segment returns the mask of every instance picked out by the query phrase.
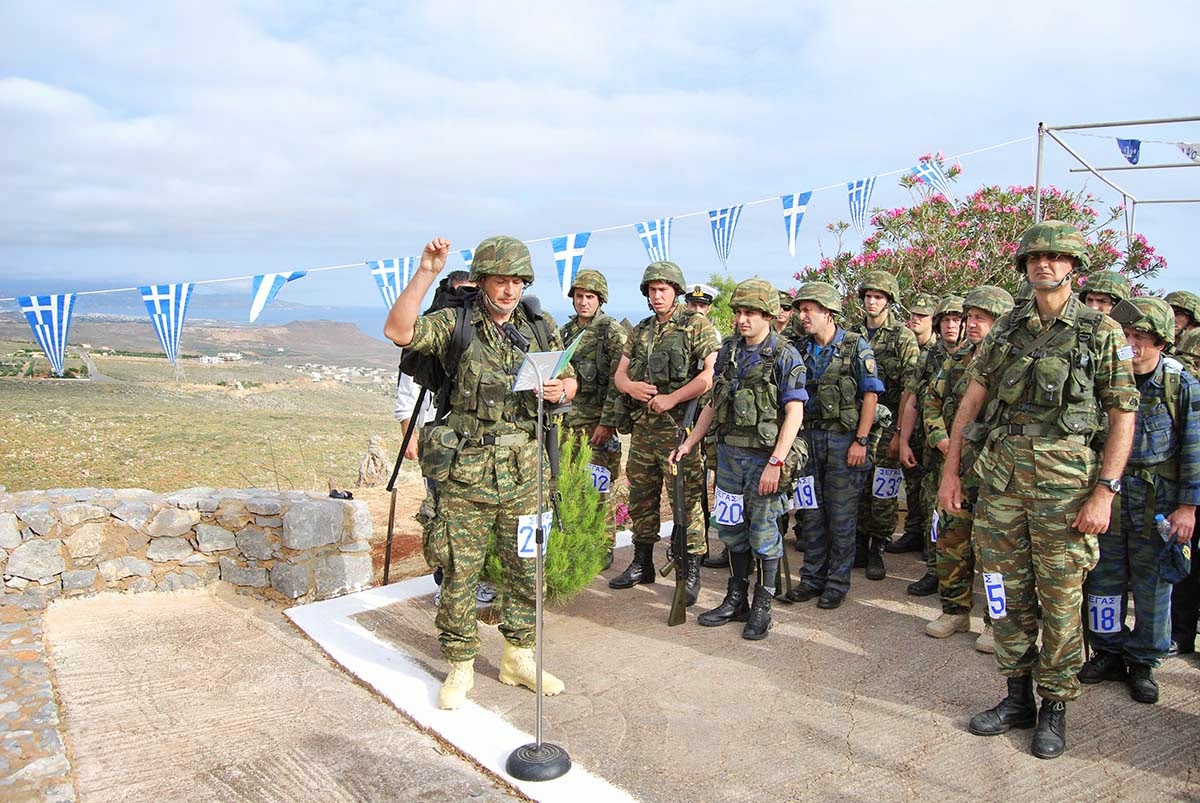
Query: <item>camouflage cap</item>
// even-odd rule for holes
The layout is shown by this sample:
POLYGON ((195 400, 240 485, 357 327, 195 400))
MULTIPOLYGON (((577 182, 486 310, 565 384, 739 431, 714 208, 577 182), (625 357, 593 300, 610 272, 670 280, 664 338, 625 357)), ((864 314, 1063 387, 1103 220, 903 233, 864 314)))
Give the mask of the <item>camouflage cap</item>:
POLYGON ((1194 322, 1200 323, 1200 296, 1188 291, 1179 290, 1170 292, 1166 295, 1164 300, 1172 307, 1182 310, 1191 316, 1194 322))
POLYGON ((937 307, 937 300, 935 296, 927 293, 918 293, 908 306, 909 313, 928 315, 933 315, 937 307))
POLYGON ((1012 295, 1007 291, 997 286, 983 285, 968 292, 962 302, 962 308, 964 312, 969 308, 979 309, 989 314, 994 318, 998 318, 1013 308, 1014 302, 1012 295))
POLYGON ((1142 317, 1126 326, 1132 329, 1153 334, 1168 343, 1174 342, 1175 336, 1175 326, 1174 313, 1170 305, 1165 301, 1155 297, 1147 296, 1131 299, 1132 304, 1142 313, 1142 317))
POLYGON ((745 280, 737 285, 731 297, 730 304, 731 308, 735 310, 739 308, 753 309, 767 314, 773 318, 780 313, 779 293, 771 282, 765 279, 755 277, 745 280))
POLYGON ((1082 269, 1087 270, 1090 266, 1090 258, 1087 244, 1082 234, 1077 228, 1066 222, 1051 220, 1044 220, 1029 227, 1021 236, 1015 258, 1015 267, 1018 272, 1025 273, 1025 261, 1029 254, 1050 252, 1066 254, 1078 260, 1082 269))
POLYGON ((533 284, 534 276, 530 253, 525 243, 513 237, 500 235, 486 238, 476 247, 471 264, 470 281, 474 282, 486 275, 515 276, 522 278, 528 284, 533 284))
POLYGON ((606 278, 599 271, 592 269, 583 269, 577 273, 567 293, 568 297, 572 297, 576 289, 582 290, 594 293, 598 296, 601 303, 608 303, 608 288, 606 278))
POLYGON ((1129 299, 1132 293, 1132 289, 1128 280, 1124 275, 1114 271, 1098 271, 1089 275, 1081 289, 1079 295, 1080 300, 1086 302, 1087 293, 1106 294, 1111 296, 1114 302, 1129 299))
POLYGON ((643 296, 648 296, 647 287, 651 281, 663 281, 673 286, 678 294, 682 295, 686 292, 684 276, 681 269, 676 263, 668 261, 657 261, 648 265, 643 274, 640 289, 643 296))
POLYGON ((806 283, 799 289, 793 300, 793 307, 798 306, 800 302, 807 300, 816 302, 829 311, 835 313, 841 313, 843 309, 841 295, 833 285, 823 282, 814 281, 806 283))
POLYGON ((900 297, 900 290, 896 277, 884 270, 875 270, 867 273, 860 282, 858 288, 859 299, 863 298, 867 290, 874 290, 888 294, 890 302, 896 302, 900 297))

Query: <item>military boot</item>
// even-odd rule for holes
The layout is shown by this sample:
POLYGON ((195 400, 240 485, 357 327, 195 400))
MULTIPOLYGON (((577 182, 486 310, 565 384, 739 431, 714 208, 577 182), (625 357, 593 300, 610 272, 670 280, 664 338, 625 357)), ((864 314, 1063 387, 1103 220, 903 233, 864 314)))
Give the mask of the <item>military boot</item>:
POLYGON ((909 584, 906 588, 906 594, 914 596, 928 596, 938 592, 938 577, 935 573, 926 572, 920 579, 909 584))
POLYGON ((883 556, 885 543, 884 539, 878 538, 870 538, 866 560, 865 577, 869 580, 877 581, 886 578, 886 569, 883 556))
POLYGON ((727 568, 729 565, 729 552, 728 547, 723 547, 719 553, 710 553, 703 558, 702 565, 708 568, 727 568))
POLYGON ((924 545, 924 534, 919 532, 905 532, 901 538, 889 543, 885 547, 885 551, 890 554, 896 554, 919 551, 923 549, 924 545))
POLYGON ((688 555, 686 559, 686 576, 685 599, 685 606, 690 607, 696 603, 701 585, 700 571, 701 555, 688 555))
POLYGON ((742 633, 743 638, 749 640, 760 640, 766 638, 771 624, 771 606, 774 588, 778 571, 779 559, 762 559, 762 582, 755 586, 754 597, 750 612, 742 633))
POLYGON ((460 708, 466 698, 468 692, 473 688, 474 682, 473 668, 474 658, 461 662, 449 661, 450 669, 439 692, 438 701, 439 708, 447 710, 454 710, 460 708))
POLYGON ((1065 750, 1066 723, 1065 716, 1065 702, 1043 699, 1037 718, 1037 726, 1032 740, 1031 751, 1037 758, 1050 759, 1059 757, 1065 750))
POLYGON ((720 626, 732 621, 745 622, 749 613, 748 598, 750 563, 750 551, 730 553, 730 564, 732 568, 732 575, 729 579, 725 598, 717 608, 701 613, 697 620, 700 625, 708 627, 720 626))
POLYGON ((853 568, 865 568, 867 565, 867 560, 868 546, 870 539, 860 533, 856 536, 855 549, 855 555, 853 564, 853 568))
POLYGON ((637 584, 651 584, 655 582, 655 569, 653 561, 653 543, 634 542, 635 554, 628 568, 621 574, 609 581, 609 588, 620 589, 630 588, 637 584))
MULTIPOLYGON (((512 686, 522 686, 536 692, 537 671, 534 648, 517 646, 505 640, 503 648, 499 679, 502 683, 512 686)), ((558 678, 543 670, 542 675, 542 696, 556 695, 564 690, 564 684, 558 678)))
POLYGON ((988 736, 999 735, 1014 727, 1023 729, 1033 727, 1039 718, 1033 694, 1032 676, 1026 675, 1007 679, 1008 694, 998 705, 971 718, 968 724, 969 731, 975 735, 988 736))

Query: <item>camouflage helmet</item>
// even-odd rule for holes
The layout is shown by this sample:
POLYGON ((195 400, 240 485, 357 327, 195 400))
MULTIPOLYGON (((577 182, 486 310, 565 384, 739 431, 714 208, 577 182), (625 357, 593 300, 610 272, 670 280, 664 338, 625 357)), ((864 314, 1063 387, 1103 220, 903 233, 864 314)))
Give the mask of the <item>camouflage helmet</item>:
POLYGON ((779 290, 779 301, 781 309, 791 309, 793 302, 793 295, 787 291, 779 290))
POLYGON ((735 310, 740 307, 759 311, 765 313, 771 317, 777 316, 780 312, 780 304, 779 293, 773 285, 767 280, 755 277, 743 281, 737 285, 730 300, 730 307, 735 310))
POLYGON ((841 313, 843 309, 841 295, 833 285, 824 282, 814 281, 806 283, 800 287, 793 300, 793 307, 798 306, 800 302, 807 300, 816 302, 826 309, 833 313, 841 313))
POLYGON ((1190 315, 1195 322, 1200 323, 1200 297, 1190 291, 1172 291, 1165 296, 1165 302, 1172 307, 1178 308, 1190 315))
POLYGON ((895 276, 883 270, 875 270, 867 273, 860 282, 858 288, 859 299, 863 298, 867 290, 875 290, 889 295, 889 302, 899 301, 900 293, 898 282, 895 276))
POLYGON ((572 297, 576 289, 582 290, 594 293, 598 296, 601 303, 608 303, 608 288, 606 278, 599 271, 592 269, 583 269, 577 273, 566 296, 572 297))
POLYGON ((475 282, 486 275, 513 276, 521 277, 527 285, 534 283, 534 276, 530 254, 526 245, 516 238, 501 235, 489 237, 480 242, 475 250, 471 264, 470 281, 475 282))
POLYGON ((1129 299, 1132 293, 1130 283, 1124 275, 1114 271, 1099 271, 1089 275, 1083 285, 1079 295, 1080 300, 1086 302, 1087 293, 1108 294, 1113 298, 1114 303, 1129 299))
POLYGON ((1078 260, 1083 271, 1090 267, 1090 259, 1086 242, 1078 229, 1068 223, 1052 220, 1044 220, 1033 225, 1022 234, 1015 257, 1015 269, 1024 275, 1026 259, 1030 253, 1053 252, 1066 254, 1078 260))
POLYGON ((1180 335, 1178 340, 1174 347, 1173 352, 1186 362, 1195 363, 1200 356, 1200 328, 1192 328, 1180 335))
POLYGON ((909 314, 933 315, 936 311, 938 301, 936 297, 931 294, 922 292, 915 295, 913 299, 908 306, 909 314))
POLYGON ((643 296, 648 296, 648 284, 653 281, 663 281, 675 288, 677 294, 681 296, 686 292, 684 276, 679 266, 673 262, 667 261, 657 261, 648 265, 643 274, 640 289, 643 296))
POLYGON ((962 309, 974 308, 982 310, 994 318, 998 318, 1012 309, 1015 301, 1009 292, 997 286, 983 285, 968 292, 962 302, 962 309))
POLYGON ((936 307, 933 314, 933 323, 935 328, 939 326, 942 318, 948 314, 958 314, 960 317, 963 313, 963 297, 951 294, 943 298, 936 307))
POLYGON ((1175 326, 1174 313, 1169 304, 1165 301, 1156 297, 1147 296, 1130 299, 1143 316, 1125 327, 1155 335, 1167 343, 1173 342, 1175 337, 1175 326))

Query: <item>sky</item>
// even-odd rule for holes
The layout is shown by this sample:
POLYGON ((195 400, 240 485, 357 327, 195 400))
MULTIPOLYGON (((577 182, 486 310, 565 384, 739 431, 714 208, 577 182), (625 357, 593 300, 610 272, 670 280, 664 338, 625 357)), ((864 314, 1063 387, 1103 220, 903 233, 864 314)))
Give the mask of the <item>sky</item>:
MULTIPOLYGON (((793 274, 838 247, 824 225, 849 218, 844 182, 910 167, 925 153, 966 154, 956 191, 1033 182, 1036 126, 1200 115, 1200 75, 1189 17, 1177 2, 1008 3, 819 1, 775 2, 357 2, 274 0, 183 2, 5 2, 0 9, 0 288, 42 286, 47 293, 245 276, 416 255, 435 234, 464 249, 498 232, 529 240, 595 230, 583 262, 608 274, 612 313, 638 318, 646 312, 636 287, 648 259, 632 223, 675 215, 670 254, 693 282, 724 271, 714 251, 706 210, 767 199, 744 209, 731 249, 727 273, 737 280, 754 274, 794 287, 793 274), (793 256, 789 256, 778 195, 832 186, 813 195, 793 256)), ((1136 224, 1170 265, 1157 284, 1200 291, 1198 205, 1141 205, 1136 224)), ((1142 164, 1183 162, 1174 141, 1200 142, 1200 123, 1102 130, 1063 139, 1096 165, 1124 164, 1112 136, 1142 138, 1142 164)), ((377 308, 380 328, 386 311, 366 267, 314 273, 285 287, 278 298, 297 304, 377 308)), ((1137 198, 1200 198, 1200 168, 1108 173, 1137 198)), ((1093 192, 1111 206, 1119 196, 1047 141, 1043 182, 1093 192)), ((530 243, 537 278, 532 290, 561 322, 570 311, 555 276, 550 244, 530 243)), ((913 201, 890 175, 879 180, 871 205, 886 208, 913 201)), ((188 314, 204 315, 206 294, 250 293, 244 282, 200 286, 188 314)), ((80 298, 77 313, 101 304, 102 296, 80 298)))

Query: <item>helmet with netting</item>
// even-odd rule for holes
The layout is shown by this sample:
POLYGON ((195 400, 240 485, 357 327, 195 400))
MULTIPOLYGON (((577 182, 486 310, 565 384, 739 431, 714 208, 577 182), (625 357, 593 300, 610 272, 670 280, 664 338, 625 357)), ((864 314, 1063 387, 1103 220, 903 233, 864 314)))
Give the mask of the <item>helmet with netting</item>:
POLYGON ((475 249, 471 264, 470 280, 476 283, 481 277, 490 275, 509 276, 516 276, 523 279, 527 285, 533 283, 534 277, 530 253, 524 242, 509 236, 494 236, 484 239, 475 249))
POLYGON ((735 310, 739 308, 753 309, 767 314, 772 317, 776 316, 780 313, 779 293, 772 283, 765 279, 755 277, 743 281, 737 285, 730 300, 730 307, 735 310))
POLYGON ((1009 292, 997 286, 983 285, 968 292, 962 302, 962 308, 964 312, 969 308, 979 309, 989 314, 995 319, 1014 308, 1014 299, 1009 292))
POLYGON ((1088 276, 1079 294, 1080 301, 1086 301, 1087 293, 1106 294, 1112 297, 1114 303, 1129 299, 1133 293, 1128 279, 1123 275, 1114 271, 1098 271, 1088 276))
POLYGON ((606 279, 599 271, 592 269, 583 269, 578 272, 569 288, 568 297, 572 297, 576 289, 594 293, 598 296, 601 303, 608 303, 608 288, 606 279))
POLYGON ((663 281, 675 288, 678 295, 682 295, 686 292, 684 276, 679 266, 673 262, 667 261, 657 261, 648 265, 643 274, 640 289, 643 296, 648 296, 648 284, 653 281, 663 281))
POLYGON ((1025 273, 1025 263, 1028 256, 1033 253, 1059 253, 1068 255, 1078 260, 1082 270, 1087 270, 1090 266, 1090 258, 1087 244, 1082 234, 1077 228, 1066 222, 1051 220, 1044 220, 1029 227, 1021 236, 1015 256, 1015 267, 1018 272, 1025 273))
POLYGON ((1156 297, 1147 296, 1130 299, 1142 314, 1142 317, 1131 323, 1125 324, 1125 327, 1155 335, 1167 343, 1173 342, 1175 337, 1175 327, 1174 312, 1169 304, 1165 301, 1156 297))
POLYGON ((951 294, 943 298, 936 307, 933 314, 933 324, 936 329, 940 325, 941 320, 945 315, 953 313, 961 316, 963 313, 963 297, 951 294))
POLYGON ((890 302, 896 302, 900 297, 900 292, 898 282, 895 276, 883 270, 875 270, 867 273, 860 282, 858 288, 858 295, 861 300, 869 289, 887 294, 890 302))
POLYGON ((1170 292, 1166 295, 1164 300, 1171 306, 1182 310, 1192 317, 1193 321, 1200 323, 1200 296, 1188 291, 1179 290, 1170 292))
POLYGON ((803 284, 793 299, 793 307, 798 306, 803 301, 807 300, 816 302, 826 309, 833 313, 842 313, 842 296, 833 285, 823 282, 816 281, 803 284))

